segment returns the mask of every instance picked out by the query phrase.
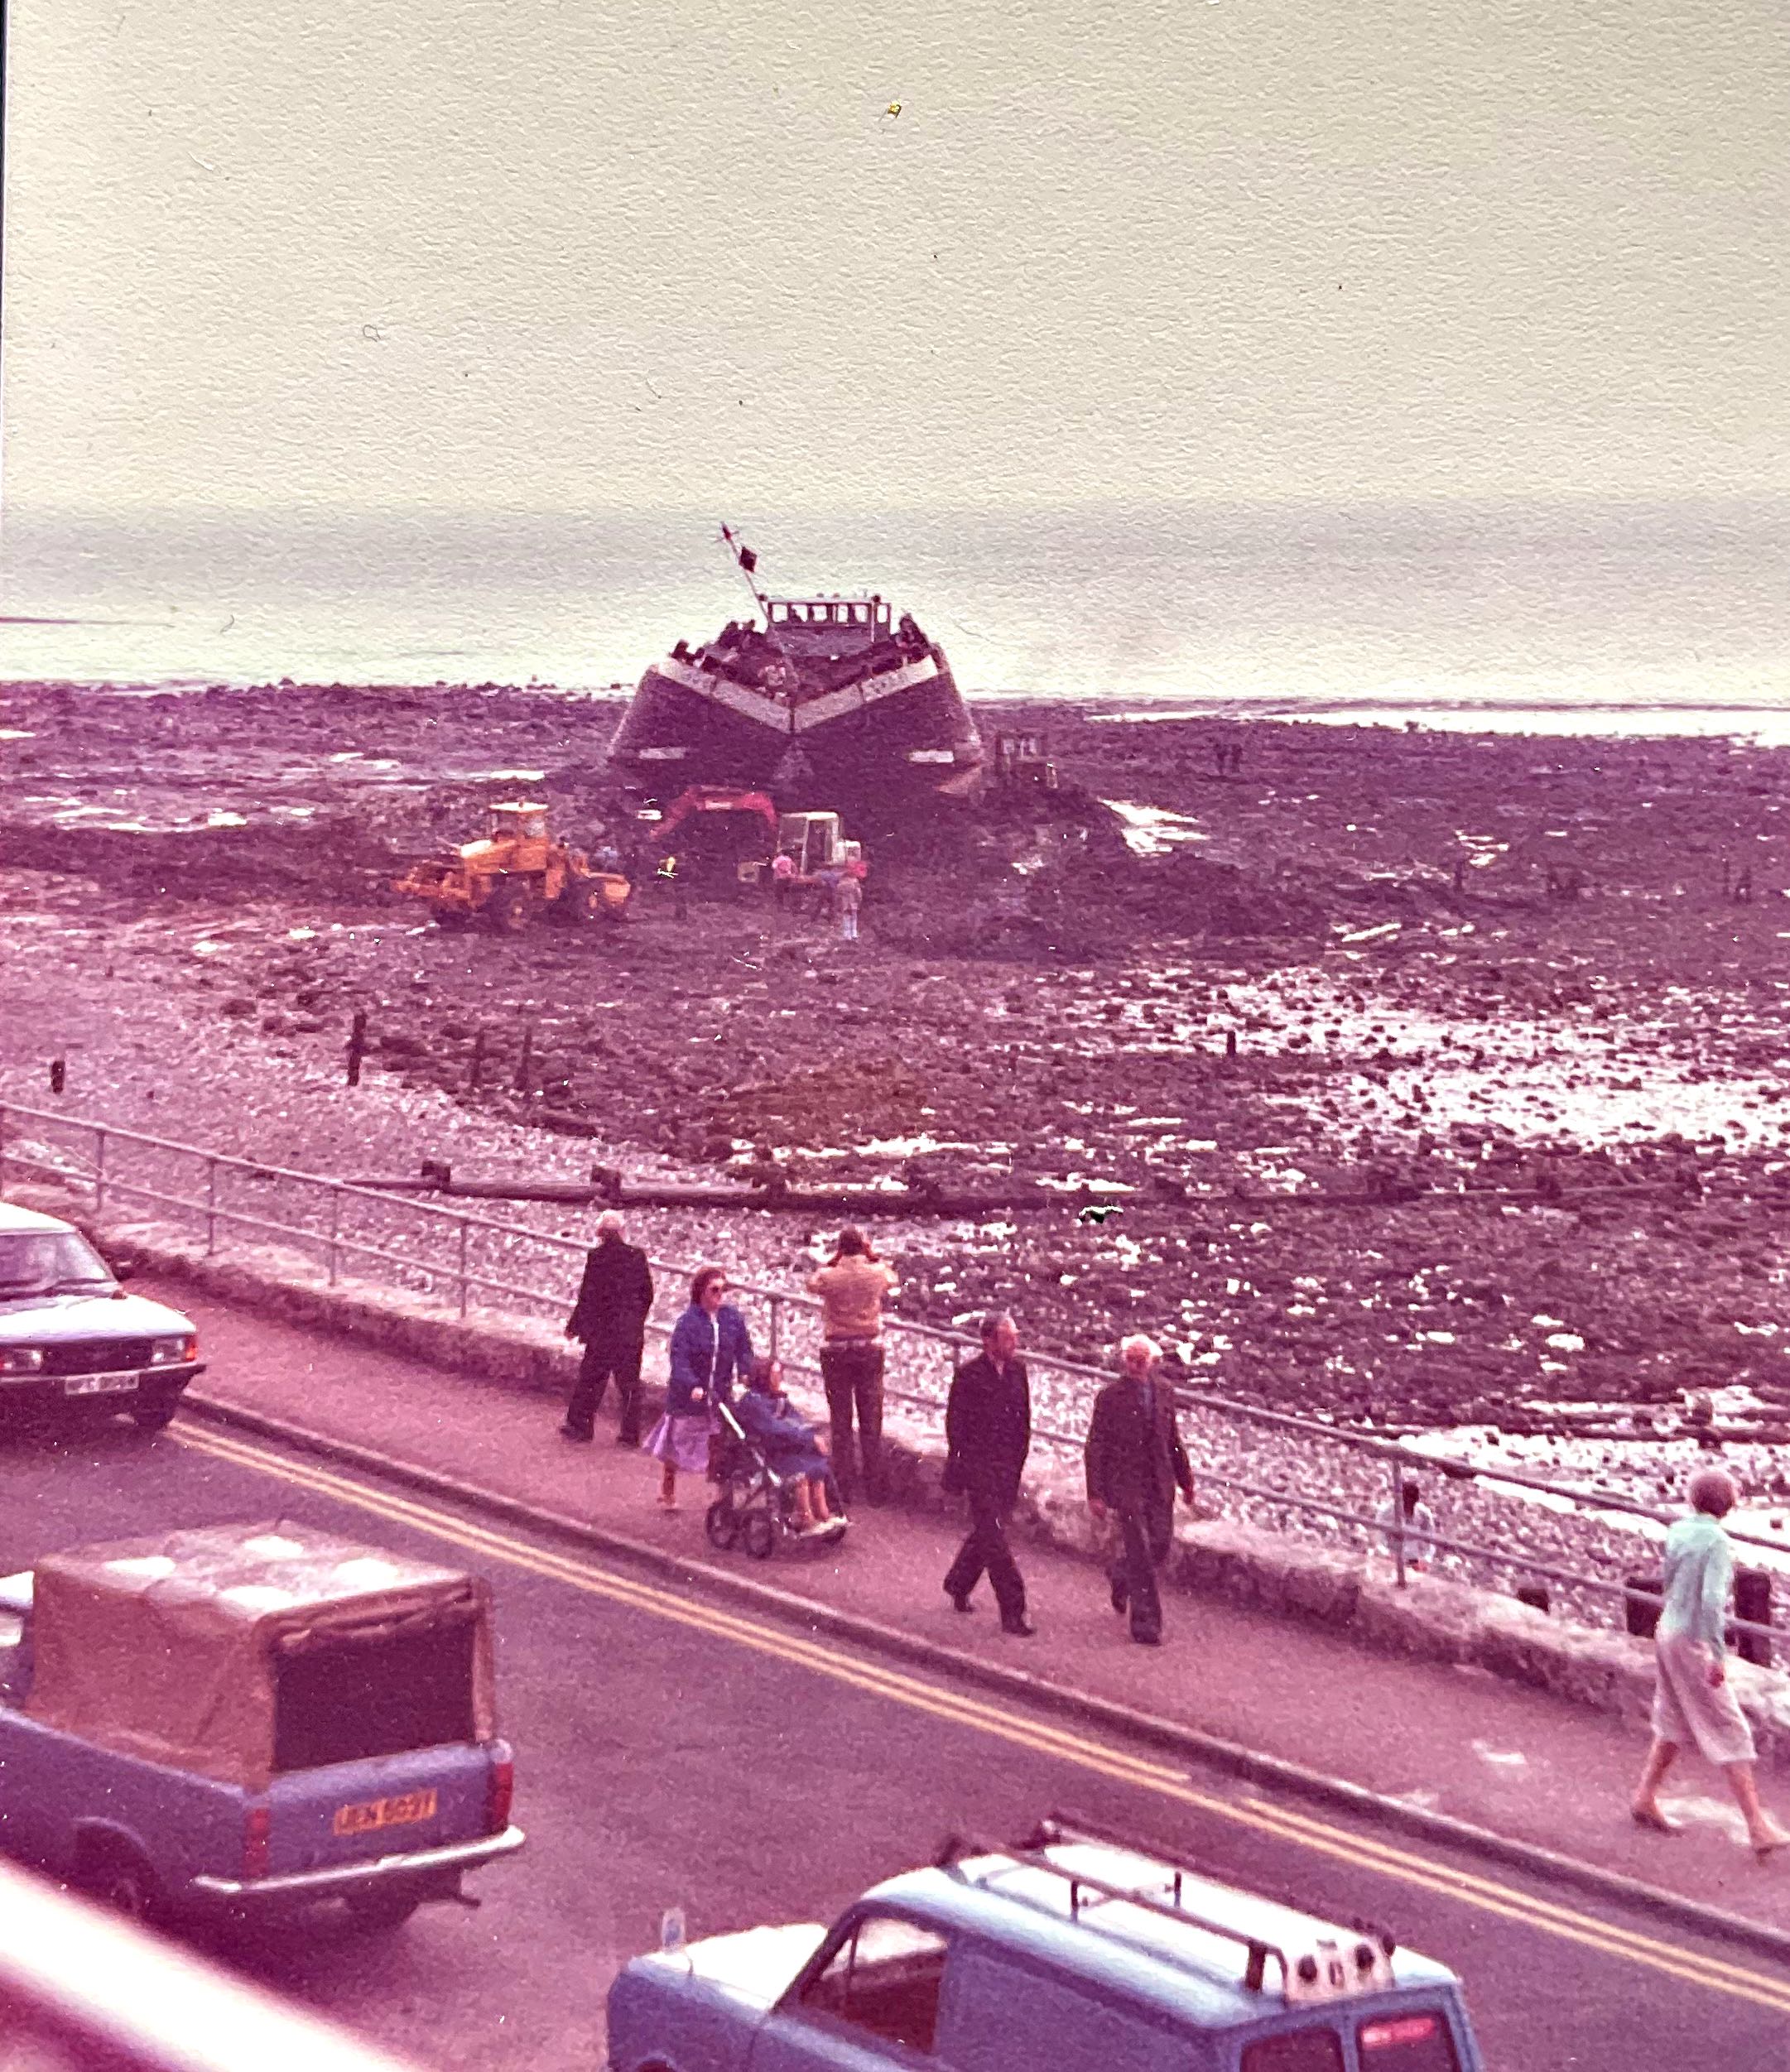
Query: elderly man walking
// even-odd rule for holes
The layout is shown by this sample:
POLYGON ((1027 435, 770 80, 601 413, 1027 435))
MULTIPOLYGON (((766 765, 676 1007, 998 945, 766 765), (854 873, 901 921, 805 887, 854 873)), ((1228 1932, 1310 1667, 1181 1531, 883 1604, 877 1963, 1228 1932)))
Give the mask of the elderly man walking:
POLYGON ((1706 1760, 1721 1767, 1745 1821, 1749 1844, 1761 1862, 1790 1842, 1790 1835, 1763 1811, 1758 1793, 1752 1732, 1726 1680, 1724 1615, 1734 1570, 1732 1546, 1720 1522, 1733 1507, 1738 1494, 1734 1480, 1722 1469, 1706 1466, 1691 1475, 1687 1493, 1693 1512, 1671 1526, 1665 1545, 1663 1605, 1656 1630, 1656 1688, 1652 1720, 1653 1742, 1631 1808, 1637 1824, 1663 1833, 1675 1830, 1658 1805, 1658 1791, 1685 1742, 1692 1740, 1706 1760))
POLYGON ((985 1570, 998 1606, 1003 1632, 1027 1638, 1037 1630, 1027 1618, 1025 1587, 1007 1539, 1008 1522, 1017 1501, 1031 1432, 1028 1377, 1017 1352, 1019 1334, 1011 1315, 993 1313, 981 1321, 981 1354, 958 1370, 953 1379, 947 1403, 946 1488, 966 1495, 970 1529, 944 1581, 943 1588, 959 1613, 970 1612, 971 1593, 985 1570))
POLYGON ((636 1447, 639 1443, 639 1396, 645 1329, 655 1291, 646 1252, 624 1241, 620 1213, 609 1209, 597 1219, 598 1243, 588 1253, 578 1298, 565 1330, 569 1338, 584 1341, 579 1376, 560 1430, 565 1438, 584 1444, 593 1441, 594 1414, 613 1375, 618 1397, 618 1445, 636 1447))
POLYGON ((1167 1560, 1172 1544, 1173 1503, 1177 1484, 1186 1501, 1193 1498, 1191 1469, 1176 1425, 1172 1390, 1159 1378, 1161 1350, 1151 1339, 1140 1334, 1126 1338, 1120 1347, 1121 1375, 1100 1391, 1095 1405, 1085 1455, 1089 1505, 1096 1521, 1115 1520, 1119 1540, 1110 1574, 1111 1602, 1116 1613, 1129 1613, 1131 1639, 1140 1645, 1160 1645, 1162 1617, 1155 1570, 1167 1560))

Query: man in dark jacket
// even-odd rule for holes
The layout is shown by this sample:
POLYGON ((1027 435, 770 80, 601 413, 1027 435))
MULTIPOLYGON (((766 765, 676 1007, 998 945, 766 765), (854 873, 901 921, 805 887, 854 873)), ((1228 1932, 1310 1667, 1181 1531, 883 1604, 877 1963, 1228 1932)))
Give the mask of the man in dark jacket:
POLYGON ((619 1423, 617 1444, 631 1446, 639 1444, 639 1393, 645 1329, 653 1298, 653 1284, 645 1251, 623 1242, 620 1214, 610 1209, 598 1218, 599 1243, 588 1252, 578 1299, 565 1329, 567 1337, 583 1341, 584 1348, 577 1382, 560 1430, 567 1439, 586 1443, 593 1440, 594 1414, 613 1374, 618 1387, 619 1423))
POLYGON ((1115 1612, 1129 1613, 1133 1641, 1152 1647, 1161 1643, 1162 1613, 1155 1571, 1167 1559, 1172 1544, 1173 1506, 1176 1485, 1188 1502, 1193 1498, 1191 1469, 1177 1430, 1172 1388, 1159 1377, 1160 1349, 1150 1339, 1137 1334, 1122 1343, 1120 1377, 1100 1391, 1085 1450, 1090 1508, 1096 1520, 1114 1519, 1120 1539, 1111 1571, 1111 1600, 1115 1612))
POLYGON ((955 1374, 947 1403, 946 1488, 966 1495, 971 1528, 942 1585, 959 1612, 968 1613, 971 1592, 985 1570, 994 1593, 1004 1632, 1027 1637, 1036 1631, 1027 1618, 1024 1584, 1007 1540, 1007 1524, 1018 1498, 1031 1432, 1029 1391, 1026 1367, 1017 1357, 1018 1331, 1011 1315, 990 1315, 981 1325, 982 1353, 955 1374))

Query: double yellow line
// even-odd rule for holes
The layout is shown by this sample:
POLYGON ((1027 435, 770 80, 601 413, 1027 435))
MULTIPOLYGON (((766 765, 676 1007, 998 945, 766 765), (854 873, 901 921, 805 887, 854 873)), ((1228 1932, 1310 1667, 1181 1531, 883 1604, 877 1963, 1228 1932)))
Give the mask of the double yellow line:
POLYGON ((848 1656, 800 1635, 680 1596, 672 1590, 537 1546, 431 1506, 212 1430, 183 1422, 169 1435, 187 1447, 428 1534, 464 1550, 812 1671, 834 1682, 1148 1792, 1235 1825, 1387 1877, 1687 1983, 1790 2014, 1790 1980, 1720 1959, 1602 1921, 1596 1916, 1256 1796, 1227 1799, 1196 1788, 1180 1769, 891 1667, 848 1656))

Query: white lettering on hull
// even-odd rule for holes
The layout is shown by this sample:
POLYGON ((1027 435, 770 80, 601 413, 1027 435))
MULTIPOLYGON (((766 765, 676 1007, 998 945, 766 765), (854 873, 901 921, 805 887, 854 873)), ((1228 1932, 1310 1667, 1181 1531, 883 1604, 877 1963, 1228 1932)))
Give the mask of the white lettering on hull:
POLYGON ((930 656, 897 669, 883 672, 811 700, 794 709, 795 731, 800 733, 938 676, 936 661, 930 656))
POLYGON ((801 733, 939 676, 937 662, 929 656, 893 670, 884 671, 791 709, 775 699, 739 685, 722 675, 708 673, 671 656, 656 665, 656 674, 690 692, 780 733, 801 733))

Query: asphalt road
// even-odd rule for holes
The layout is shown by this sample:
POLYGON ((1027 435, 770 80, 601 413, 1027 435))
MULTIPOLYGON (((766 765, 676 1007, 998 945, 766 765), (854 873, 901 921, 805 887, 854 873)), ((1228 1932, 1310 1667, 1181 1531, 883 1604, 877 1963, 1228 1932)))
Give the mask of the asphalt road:
POLYGON ((1058 1807, 1152 1836, 1218 1872, 1343 1918, 1367 1916, 1462 1972, 1489 2061, 1501 2072, 1781 2067, 1790 2047, 1790 1970, 1506 1870, 1178 1764, 1173 1758, 731 1611, 662 1581, 184 1421, 154 1442, 123 1428, 61 1453, 31 1440, 0 1439, 0 1574, 50 1547, 226 1519, 291 1517, 435 1559, 450 1550, 491 1578, 497 1599, 502 1723, 517 1750, 517 1817, 531 1837, 524 1853, 479 1876, 482 1909, 427 1908, 396 1937, 370 1942, 322 1912, 302 1934, 210 1941, 210 1952, 428 2065, 594 2070, 602 2060, 603 1996, 625 1957, 656 1942, 662 1910, 683 1906, 692 1935, 775 1920, 825 1919, 867 1883, 925 1858, 954 1827, 1003 1838, 1058 1807))

